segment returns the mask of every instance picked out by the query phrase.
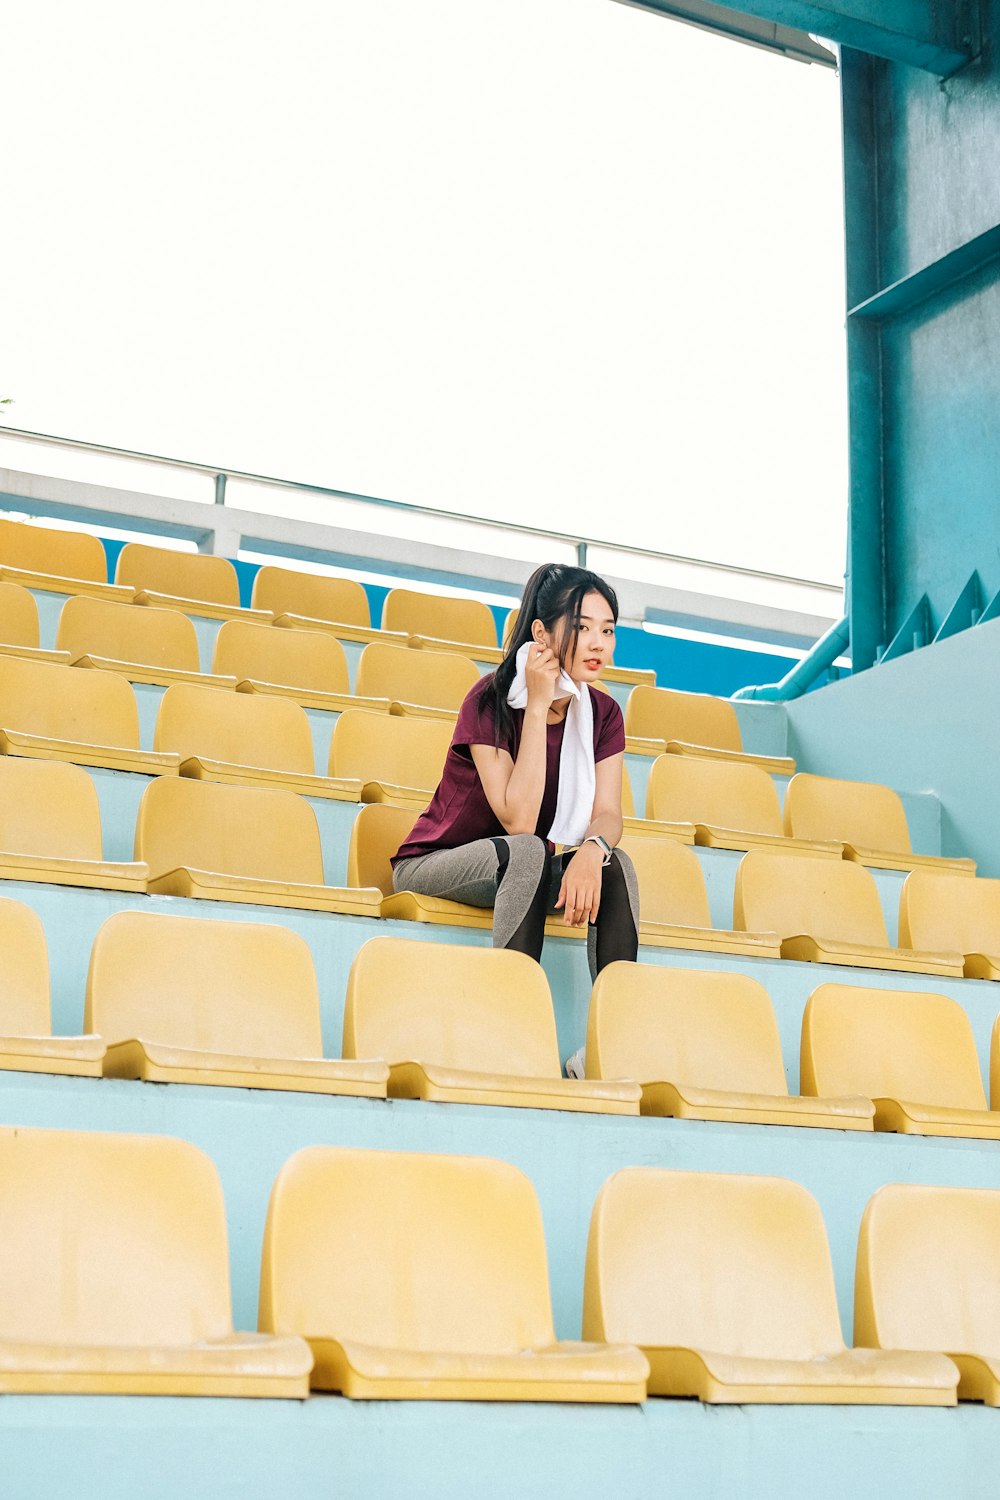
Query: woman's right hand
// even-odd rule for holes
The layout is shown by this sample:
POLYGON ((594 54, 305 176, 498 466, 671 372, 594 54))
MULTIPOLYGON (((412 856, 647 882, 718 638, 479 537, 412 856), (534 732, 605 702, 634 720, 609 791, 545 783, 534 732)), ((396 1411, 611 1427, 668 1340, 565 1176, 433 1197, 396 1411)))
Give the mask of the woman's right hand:
POLYGON ((549 647, 533 642, 527 656, 525 667, 525 676, 529 706, 537 705, 547 711, 554 699, 561 668, 558 659, 549 647))

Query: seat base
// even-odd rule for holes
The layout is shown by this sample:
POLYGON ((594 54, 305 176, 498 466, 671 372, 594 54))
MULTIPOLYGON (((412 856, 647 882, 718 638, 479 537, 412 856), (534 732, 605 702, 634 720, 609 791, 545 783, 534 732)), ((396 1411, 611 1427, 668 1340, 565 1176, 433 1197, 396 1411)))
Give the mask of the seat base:
POLYGON ((742 851, 758 848, 771 848, 786 853, 798 853, 842 859, 844 854, 844 845, 833 841, 807 840, 771 834, 698 824, 695 841, 699 846, 742 851))
POLYGON ((181 758, 177 754, 151 752, 125 747, 95 745, 34 735, 8 728, 0 728, 0 753, 47 760, 58 760, 81 765, 153 775, 178 775, 181 758))
POLYGON ((100 1036, 87 1035, 78 1037, 0 1037, 0 1070, 67 1076, 100 1077, 105 1050, 104 1041, 100 1036))
POLYGON ((149 590, 138 590, 133 601, 135 605, 173 609, 185 614, 224 621, 235 620, 268 625, 272 623, 273 616, 270 611, 249 608, 182 596, 176 596, 149 590))
POLYGON ((74 667, 111 671, 127 678, 130 682, 167 687, 179 683, 233 690, 237 687, 235 677, 118 660, 87 654, 72 661, 74 667))
POLYGON ((650 1362, 649 1394, 696 1398, 707 1403, 955 1406, 958 1369, 944 1354, 864 1349, 848 1349, 809 1359, 774 1359, 734 1356, 686 1348, 642 1347, 650 1362))
POLYGON ((130 586, 110 584, 45 574, 2 565, 0 569, 0 581, 17 583, 29 589, 73 596, 80 595, 119 602, 132 603, 136 591, 130 586))
POLYGON ((633 817, 623 817, 623 832, 628 835, 636 835, 646 837, 668 838, 687 845, 693 845, 696 840, 695 824, 680 822, 671 822, 633 817))
POLYGON ((360 697, 347 693, 313 691, 297 687, 271 683, 254 679, 241 679, 236 684, 236 692, 289 698, 303 707, 334 713, 350 709, 356 709, 382 714, 389 714, 390 699, 386 698, 360 697))
POLYGON ((781 957, 778 934, 735 931, 640 921, 639 943, 649 946, 731 954, 736 956, 776 958, 781 957))
POLYGON ((62 859, 2 852, 0 856, 0 879, 12 879, 64 886, 143 893, 147 890, 148 866, 143 862, 118 862, 62 859))
POLYGON ((639 1115, 640 1091, 639 1084, 542 1077, 525 1077, 442 1067, 432 1064, 407 1061, 391 1064, 388 1091, 390 1097, 442 1102, 536 1108, 615 1115, 639 1115))
POLYGON ((70 665, 70 653, 66 651, 52 650, 36 647, 21 646, 7 643, 0 643, 0 656, 51 664, 70 665))
POLYGON ((308 1396, 311 1356, 307 1343, 299 1338, 240 1332, 227 1337, 185 1345, 86 1345, 0 1342, 0 1394, 93 1394, 281 1397, 303 1399, 308 1396))
POLYGON ((285 613, 274 618, 272 624, 280 628, 320 630, 333 635, 340 639, 363 645, 375 642, 402 645, 407 645, 407 635, 403 632, 391 632, 339 622, 318 619, 291 613, 285 613))
POLYGON ((948 1356, 958 1367, 960 1374, 958 1396, 960 1401, 978 1401, 993 1407, 1000 1406, 1000 1358, 974 1353, 948 1351, 948 1356))
POLYGON ((407 641, 408 647, 461 655, 476 661, 490 664, 492 666, 498 665, 503 657, 503 650, 496 645, 471 642, 457 642, 446 639, 416 634, 409 636, 407 641))
POLYGON ((794 935, 781 940, 781 957, 806 962, 824 963, 901 972, 923 973, 948 977, 963 977, 964 961, 960 954, 849 944, 810 935, 794 935))
POLYGON ((638 1403, 645 1400, 647 1361, 635 1347, 561 1341, 543 1348, 507 1353, 459 1353, 411 1351, 309 1338, 315 1361, 311 1382, 314 1389, 337 1390, 352 1399, 424 1399, 443 1400, 638 1403))
MULTIPOLYGON (((381 913, 383 918, 415 921, 492 931, 493 909, 489 907, 478 907, 412 892, 399 892, 382 898, 381 913)), ((586 936, 586 926, 574 927, 565 925, 561 916, 551 915, 545 920, 545 935, 551 937, 582 938, 586 936)))
POLYGON ((963 970, 965 977, 995 981, 1000 979, 1000 957, 977 953, 964 955, 963 970))
POLYGON ((770 773, 790 776, 795 773, 796 763, 793 758, 752 754, 754 753, 723 749, 716 747, 699 745, 682 741, 668 740, 665 747, 667 753, 693 756, 722 761, 753 765, 770 773))
POLYGON ((844 857, 867 867, 902 871, 927 870, 934 872, 975 876, 977 867, 976 861, 968 858, 920 855, 909 852, 882 851, 845 843, 844 848, 844 857))
POLYGON ((128 1039, 109 1044, 103 1066, 104 1076, 156 1082, 209 1085, 376 1098, 385 1098, 390 1068, 382 1061, 263 1057, 231 1054, 168 1046, 146 1040, 128 1039))
POLYGON ((874 1102, 875 1110, 875 1130, 929 1136, 1000 1140, 1000 1111, 981 1109, 967 1109, 919 1104, 890 1098, 876 1098, 874 1102))
POLYGON ((362 803, 381 803, 423 811, 428 805, 433 795, 433 790, 410 787, 378 781, 369 781, 362 785, 360 799, 362 803))
POLYGON ((663 1082, 643 1082, 641 1114, 707 1121, 711 1120, 757 1124, 872 1131, 875 1107, 871 1101, 859 1097, 828 1098, 734 1092, 700 1088, 663 1082))
POLYGON ((447 708, 404 701, 392 700, 390 704, 389 713, 395 716, 407 716, 446 721, 453 723, 457 721, 458 711, 447 708))
POLYGON ((168 895, 374 917, 378 917, 383 894, 375 888, 342 888, 291 882, 280 882, 208 871, 189 867, 179 867, 150 878, 147 884, 149 895, 168 895))
POLYGON ((359 779, 322 777, 306 773, 280 771, 267 768, 239 765, 193 755, 180 761, 180 773, 182 777, 221 784, 284 789, 301 795, 329 800, 358 803, 361 799, 362 783, 359 779))

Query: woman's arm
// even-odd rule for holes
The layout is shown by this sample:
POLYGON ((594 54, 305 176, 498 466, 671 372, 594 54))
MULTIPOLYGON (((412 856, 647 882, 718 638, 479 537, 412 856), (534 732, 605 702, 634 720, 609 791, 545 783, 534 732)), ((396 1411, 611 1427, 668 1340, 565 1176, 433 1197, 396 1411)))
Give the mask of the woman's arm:
POLYGON ((544 792, 546 774, 547 720, 560 670, 557 658, 546 646, 532 647, 525 668, 528 695, 516 760, 506 751, 491 745, 472 744, 469 748, 490 807, 508 834, 534 833, 544 792))
MULTIPOLYGON (((564 908, 564 925, 579 926, 596 921, 600 905, 603 863, 603 855, 599 845, 592 842, 583 842, 566 867, 555 906, 564 908)), ((593 813, 584 838, 594 834, 602 836, 613 848, 620 840, 623 828, 622 803, 622 786, 624 755, 620 753, 599 761, 595 767, 596 781, 593 813)))

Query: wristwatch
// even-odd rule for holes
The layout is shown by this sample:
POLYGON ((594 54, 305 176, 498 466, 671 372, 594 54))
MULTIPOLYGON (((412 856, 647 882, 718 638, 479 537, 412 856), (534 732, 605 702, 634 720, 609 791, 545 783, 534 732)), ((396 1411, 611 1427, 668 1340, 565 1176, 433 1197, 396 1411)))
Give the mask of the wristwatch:
POLYGON ((594 834, 586 837, 583 842, 593 842, 597 844, 603 854, 602 867, 606 866, 611 862, 612 854, 612 849, 607 840, 600 835, 594 834))

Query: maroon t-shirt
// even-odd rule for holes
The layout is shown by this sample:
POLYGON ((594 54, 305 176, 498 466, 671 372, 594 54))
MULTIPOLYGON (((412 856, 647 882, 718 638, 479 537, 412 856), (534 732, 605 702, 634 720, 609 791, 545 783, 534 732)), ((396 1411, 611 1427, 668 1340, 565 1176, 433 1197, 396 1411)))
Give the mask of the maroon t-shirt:
MULTIPOLYGON (((495 745, 495 715, 489 701, 480 709, 477 700, 484 687, 480 682, 471 689, 462 704, 439 785, 426 811, 416 821, 410 834, 393 858, 392 863, 443 848, 454 848, 480 839, 505 835, 506 831, 490 806, 470 752, 470 745, 495 745)), ((625 750, 625 736, 622 709, 610 695, 588 687, 592 701, 595 763, 625 750)), ((546 837, 554 819, 557 800, 559 761, 566 719, 547 727, 547 753, 545 786, 535 831, 540 837, 546 837)), ((516 759, 525 711, 514 709, 512 734, 498 746, 516 759)))

